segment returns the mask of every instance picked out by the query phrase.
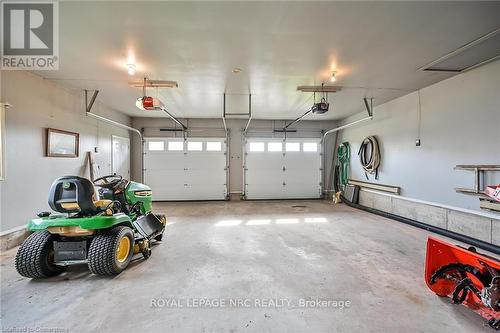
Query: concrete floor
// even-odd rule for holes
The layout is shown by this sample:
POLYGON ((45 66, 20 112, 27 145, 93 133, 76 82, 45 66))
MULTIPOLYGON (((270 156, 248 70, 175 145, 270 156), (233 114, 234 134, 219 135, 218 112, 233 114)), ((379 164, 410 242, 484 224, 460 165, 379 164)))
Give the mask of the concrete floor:
POLYGON ((423 280, 425 245, 428 232, 341 205, 334 205, 325 201, 271 201, 267 202, 155 203, 155 210, 167 213, 169 222, 164 243, 154 247, 152 257, 147 261, 138 258, 120 276, 108 278, 91 275, 84 266, 73 267, 61 276, 39 281, 30 280, 17 275, 14 265, 15 248, 1 255, 1 331, 13 328, 50 328, 54 332, 104 331, 111 332, 151 331, 156 332, 438 332, 491 332, 482 319, 463 307, 450 304, 449 300, 437 298, 426 286, 423 280), (300 302, 318 298, 331 301, 326 307, 302 307, 300 302), (342 301, 350 301, 350 307, 339 308, 342 301))

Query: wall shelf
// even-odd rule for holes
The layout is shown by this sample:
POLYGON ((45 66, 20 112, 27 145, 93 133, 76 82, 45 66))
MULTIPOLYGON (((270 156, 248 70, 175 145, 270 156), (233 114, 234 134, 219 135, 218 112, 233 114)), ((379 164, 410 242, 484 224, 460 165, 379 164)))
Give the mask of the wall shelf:
POLYGON ((484 179, 484 172, 500 172, 500 165, 456 165, 454 170, 474 171, 474 188, 462 188, 464 187, 455 188, 455 192, 469 195, 473 195, 479 197, 480 201, 480 208, 485 209, 496 211, 500 211, 500 204, 484 194, 484 190, 482 182, 484 179))

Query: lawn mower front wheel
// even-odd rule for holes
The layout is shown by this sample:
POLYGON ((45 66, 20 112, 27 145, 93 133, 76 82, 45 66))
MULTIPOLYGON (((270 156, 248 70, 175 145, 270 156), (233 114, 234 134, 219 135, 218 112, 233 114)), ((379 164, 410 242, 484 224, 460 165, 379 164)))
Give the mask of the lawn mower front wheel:
POLYGON ((134 235, 131 228, 124 226, 119 226, 111 229, 104 230, 96 234, 90 245, 88 255, 88 263, 90 271, 95 274, 102 275, 116 275, 122 272, 127 267, 131 260, 134 253, 134 235))
POLYGON ((52 234, 46 230, 43 230, 32 233, 22 244, 18 250, 15 259, 15 266, 18 273, 23 276, 36 279, 39 278, 44 278, 57 275, 64 271, 65 267, 57 266, 53 263, 54 259, 53 241, 57 239, 57 236, 52 234))

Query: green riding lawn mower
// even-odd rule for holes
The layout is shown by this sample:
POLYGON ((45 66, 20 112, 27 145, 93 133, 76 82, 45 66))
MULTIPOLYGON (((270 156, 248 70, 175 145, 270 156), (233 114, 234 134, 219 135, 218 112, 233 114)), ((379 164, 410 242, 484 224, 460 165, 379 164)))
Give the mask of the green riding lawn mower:
POLYGON ((28 229, 33 232, 23 243, 18 250, 15 260, 16 270, 23 276, 31 278, 43 278, 56 275, 64 271, 67 266, 75 264, 87 264, 92 273, 102 275, 117 275, 126 268, 135 254, 141 253, 146 260, 151 256, 151 241, 161 241, 166 223, 166 216, 152 214, 152 191, 148 186, 124 179, 120 176, 113 175, 98 178, 92 183, 89 179, 73 176, 67 176, 56 179, 51 187, 48 201, 51 209, 58 213, 43 212, 38 214, 38 218, 31 220, 28 225, 28 229))

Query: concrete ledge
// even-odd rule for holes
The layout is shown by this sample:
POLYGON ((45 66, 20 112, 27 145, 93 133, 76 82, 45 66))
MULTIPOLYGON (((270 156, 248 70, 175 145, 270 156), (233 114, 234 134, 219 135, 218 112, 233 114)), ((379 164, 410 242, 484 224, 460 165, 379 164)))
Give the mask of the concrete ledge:
POLYGON ((496 245, 500 246, 500 220, 498 220, 494 219, 493 221, 492 219, 492 243, 496 245))
POLYGON ((21 226, 16 228, 10 229, 0 233, 0 251, 2 252, 10 249, 15 247, 19 245, 28 237, 30 233, 25 226, 21 226))
POLYGON ((495 215, 491 213, 477 212, 454 207, 436 204, 392 195, 371 190, 361 189, 359 195, 359 204, 364 206, 407 218, 461 234, 496 245, 500 245, 500 215, 495 215))
POLYGON ((373 193, 361 190, 360 189, 359 196, 359 204, 366 207, 373 208, 374 208, 374 202, 375 194, 373 193))
POLYGON ((491 235, 492 229, 492 220, 481 216, 475 216, 468 214, 456 211, 448 211, 448 230, 452 231, 473 237, 477 239, 481 240, 492 243, 491 235))
POLYGON ((443 208, 431 206, 427 206, 423 204, 411 202, 399 199, 392 198, 392 213, 400 216, 405 217, 424 223, 444 229, 447 229, 447 222, 446 217, 447 211, 443 208))

